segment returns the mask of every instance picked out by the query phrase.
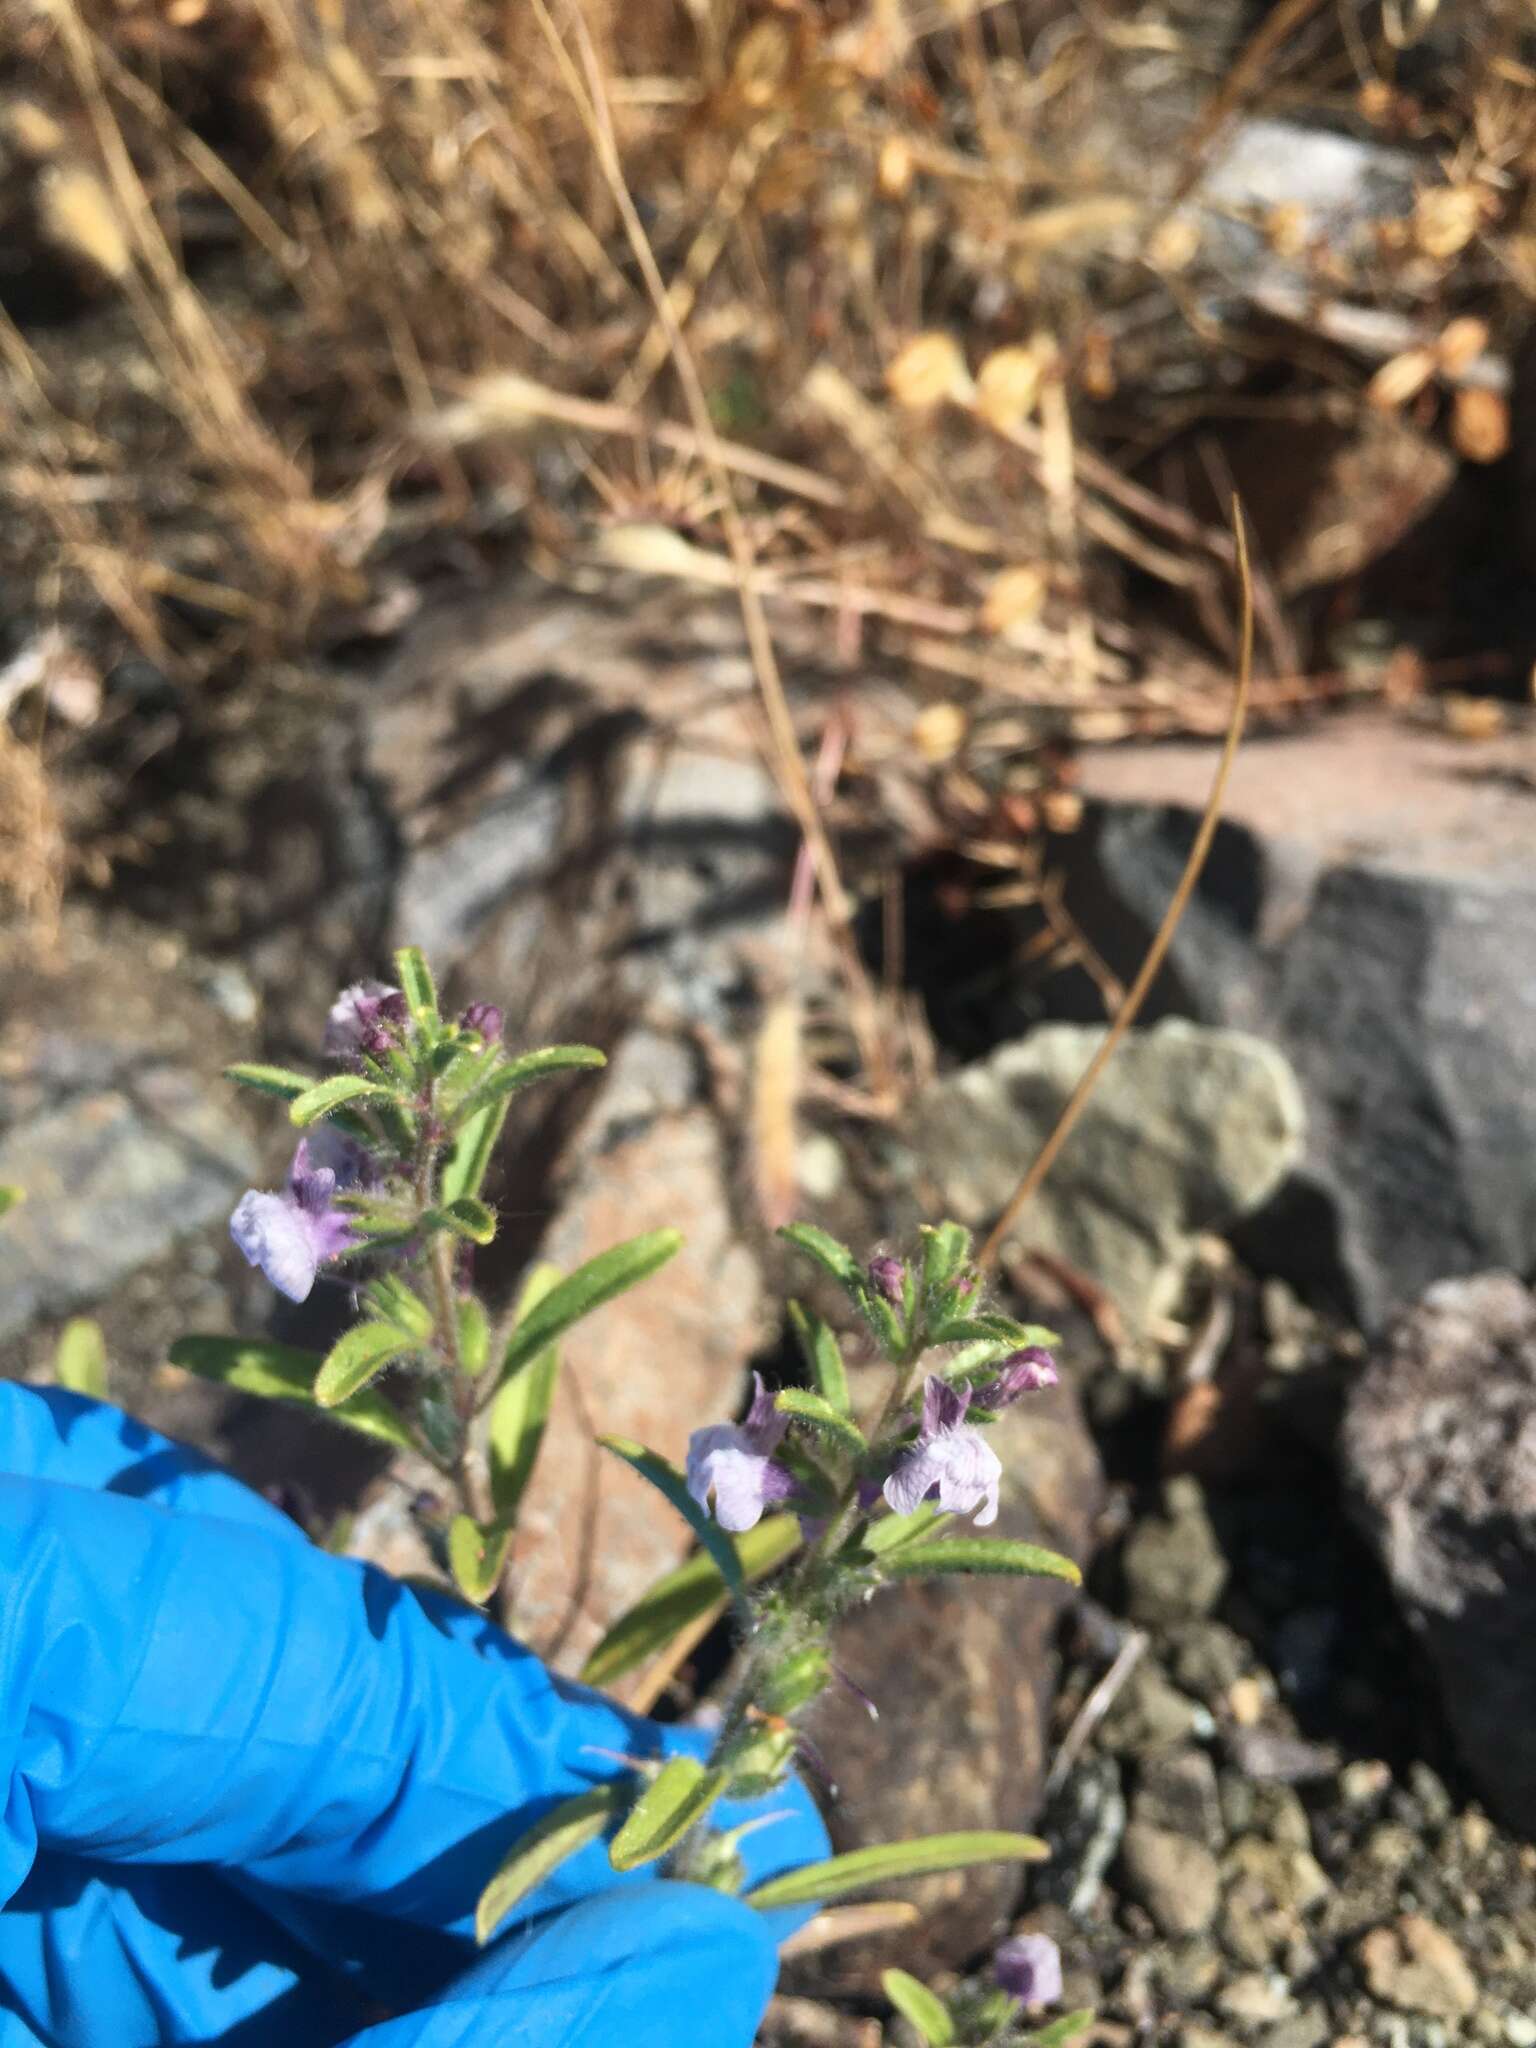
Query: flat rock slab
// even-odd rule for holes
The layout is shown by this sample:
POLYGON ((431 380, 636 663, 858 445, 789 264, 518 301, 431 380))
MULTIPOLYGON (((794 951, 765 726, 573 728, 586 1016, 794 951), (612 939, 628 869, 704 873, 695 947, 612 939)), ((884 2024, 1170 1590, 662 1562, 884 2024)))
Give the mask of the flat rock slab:
POLYGON ((1528 1834, 1536 1828, 1536 1564, 1536 1297, 1510 1274, 1493 1273, 1436 1285, 1378 1348, 1352 1396, 1341 1444, 1346 1478, 1405 1614, 1420 1633, 1467 1767, 1501 1817, 1528 1834))
POLYGON ((22 1186, 27 1198, 0 1230, 0 1341, 15 1336, 33 1323, 89 1306, 184 1239, 225 1217, 254 1173, 254 1149, 218 1067, 234 1053, 229 1024, 168 966, 156 966, 141 933, 101 938, 82 923, 69 927, 62 955, 50 969, 25 969, 11 975, 0 1055, 0 1181, 22 1186))
MULTIPOLYGON (((1020 1226, 1029 1245, 1062 1258, 1111 1294, 1133 1334, 1144 1330, 1177 1282, 1197 1235, 1238 1218, 1267 1200, 1301 1156, 1303 1116, 1300 1096, 1285 1060, 1271 1047, 1247 1035, 1169 1020, 1151 1031, 1130 1033, 1109 1064, 1080 1122, 1020 1226)), ((939 1190, 936 1211, 984 1228, 999 1214, 1047 1137, 1103 1036, 1100 1028, 1051 1024, 938 1082, 916 1103, 905 1130, 918 1168, 939 1190)))
MULTIPOLYGON (((1238 758, 1223 825, 1153 996, 1154 1005, 1271 1038, 1293 1063, 1306 1107, 1307 1143, 1298 1183, 1324 1195, 1334 1222, 1310 1247, 1291 1220, 1275 1236, 1275 1253, 1343 1290, 1346 1306, 1373 1330, 1416 1299, 1428 1279, 1498 1265, 1526 1272, 1536 1265, 1536 985, 1536 876, 1536 729, 1473 745, 1401 719, 1361 714, 1247 746, 1238 758)), ((1121 749, 1084 762, 1090 816, 1071 856, 1073 910, 1114 966, 1133 967, 1175 888, 1214 769, 1211 747, 1183 745, 1121 749)))

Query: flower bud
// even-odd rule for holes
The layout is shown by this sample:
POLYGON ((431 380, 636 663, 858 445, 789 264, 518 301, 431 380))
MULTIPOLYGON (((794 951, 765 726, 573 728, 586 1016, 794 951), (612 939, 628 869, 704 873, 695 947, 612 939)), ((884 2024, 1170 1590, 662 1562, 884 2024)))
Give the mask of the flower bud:
POLYGON ((997 1950, 994 1962, 995 1977, 1001 1988, 1025 2007, 1036 2007, 1056 2002, 1062 1995, 1062 1974, 1060 1953, 1055 1942, 1044 1934, 1030 1934, 1009 1940, 997 1950))
POLYGON ((905 1268, 902 1261, 890 1255, 879 1255, 869 1260, 867 1275, 870 1286, 893 1307, 901 1308, 904 1300, 905 1268))
POLYGON ((466 1007, 459 1020, 461 1029, 477 1033, 487 1044, 500 1040, 503 1028, 503 1013, 500 1007, 491 1002, 475 1002, 466 1007))
POLYGON ((978 1391, 983 1404, 994 1409, 1006 1406, 1028 1393, 1045 1390, 1057 1385, 1059 1376, 1053 1356, 1041 1346, 1028 1346, 1009 1355, 999 1365, 997 1378, 978 1391))

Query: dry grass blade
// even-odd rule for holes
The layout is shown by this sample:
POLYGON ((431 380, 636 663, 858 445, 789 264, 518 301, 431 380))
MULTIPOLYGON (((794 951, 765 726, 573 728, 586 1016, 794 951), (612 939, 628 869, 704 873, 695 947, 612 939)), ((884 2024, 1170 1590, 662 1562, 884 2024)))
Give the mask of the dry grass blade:
POLYGON ((1246 528, 1240 506, 1233 501, 1233 524, 1241 591, 1241 641, 1236 688, 1227 733, 1211 792, 1179 884, 1129 991, 1099 1047, 1065 1105, 1052 1132, 996 1223, 978 1258, 983 1271, 992 1268, 1010 1233, 1040 1185, 1087 1105, 1100 1076, 1139 1011, 1158 972, 1202 870, 1219 821, 1225 792, 1244 728, 1252 680, 1254 605, 1246 528))

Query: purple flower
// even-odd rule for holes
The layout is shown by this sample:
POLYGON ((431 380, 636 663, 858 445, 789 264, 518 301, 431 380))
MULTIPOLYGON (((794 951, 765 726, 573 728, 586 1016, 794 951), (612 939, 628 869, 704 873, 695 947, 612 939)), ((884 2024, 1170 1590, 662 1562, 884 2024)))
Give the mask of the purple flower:
POLYGON ((364 980, 343 990, 329 1010, 322 1047, 327 1055, 341 1058, 386 1051, 393 1041, 391 1028, 404 1022, 407 1011, 401 991, 375 980, 364 980))
POLYGON ((994 1959, 995 1978, 1001 1987, 1024 2006, 1042 2006, 1056 2002, 1062 1995, 1062 1974, 1060 1953, 1055 1942, 1044 1934, 1030 1934, 1012 1939, 999 1946, 994 1959))
POLYGON ((995 1409, 1009 1405, 1025 1394, 1057 1386, 1059 1376, 1053 1356, 1041 1346, 1030 1346, 1013 1353, 1000 1362, 997 1378, 976 1390, 984 1406, 995 1409))
POLYGON ((503 1028, 503 1011, 495 1003, 477 1002, 466 1007, 459 1021, 462 1028, 477 1033, 488 1045, 501 1039, 503 1028))
POLYGON ((900 1309, 904 1300, 905 1269, 901 1260, 889 1255, 879 1255, 868 1261, 867 1276, 871 1287, 891 1305, 900 1309))
POLYGON ((976 1526, 986 1526, 997 1518, 1001 1463, 980 1433, 963 1422, 971 1397, 971 1389, 954 1387, 934 1375, 925 1380, 922 1422, 916 1441, 902 1454, 884 1484, 883 1495, 895 1513, 910 1514, 925 1500, 936 1496, 941 1509, 958 1514, 972 1514, 976 1526))
POLYGON ((362 1177, 362 1156, 338 1137, 323 1148, 338 1164, 321 1164, 307 1137, 297 1147, 283 1193, 248 1190, 238 1202, 230 1221, 230 1236, 250 1264, 261 1271, 277 1291, 291 1300, 302 1303, 310 1293, 320 1266, 353 1246, 358 1241, 349 1216, 332 1205, 338 1186, 356 1185, 362 1177))
POLYGON ((687 1491, 701 1508, 708 1508, 710 1492, 714 1493, 714 1519, 726 1530, 738 1534, 755 1527, 768 1507, 784 1501, 795 1489, 794 1477, 771 1457, 787 1429, 787 1418, 778 1412, 759 1374, 754 1373, 754 1399, 744 1424, 714 1424, 691 1433, 686 1462, 687 1491))

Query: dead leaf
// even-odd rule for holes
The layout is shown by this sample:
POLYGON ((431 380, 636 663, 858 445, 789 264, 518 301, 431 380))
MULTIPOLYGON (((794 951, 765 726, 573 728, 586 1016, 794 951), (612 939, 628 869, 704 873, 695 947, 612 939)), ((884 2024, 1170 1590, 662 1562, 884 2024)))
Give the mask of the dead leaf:
POLYGON ((974 388, 958 343, 948 334, 934 331, 918 336, 899 353, 886 370, 886 385, 894 401, 905 410, 929 410, 947 401, 967 402, 974 388))
POLYGON ((1500 393, 1480 387, 1462 387, 1454 395, 1451 426, 1452 440, 1458 452, 1467 460, 1482 464, 1494 462, 1506 453, 1510 444, 1510 415, 1507 401, 1500 393))

